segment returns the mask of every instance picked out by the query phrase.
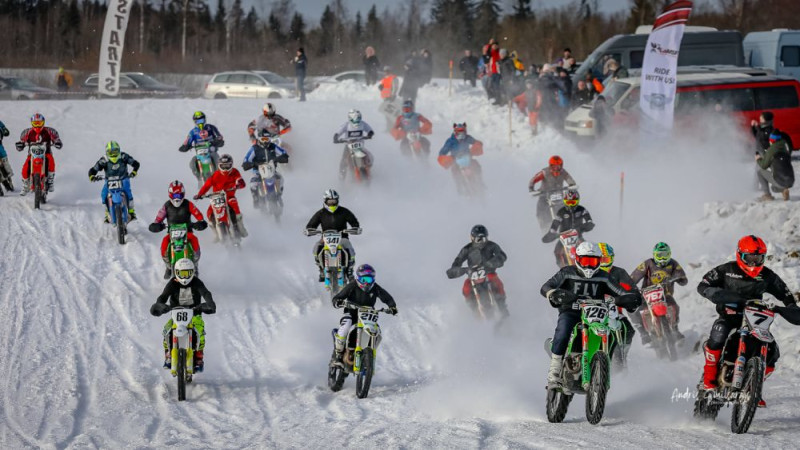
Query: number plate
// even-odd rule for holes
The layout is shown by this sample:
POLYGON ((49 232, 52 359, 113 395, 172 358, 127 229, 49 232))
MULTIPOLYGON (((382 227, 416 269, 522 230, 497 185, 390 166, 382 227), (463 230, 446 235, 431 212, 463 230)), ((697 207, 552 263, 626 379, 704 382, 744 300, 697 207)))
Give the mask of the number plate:
POLYGON ((608 309, 604 306, 585 306, 584 309, 584 315, 588 323, 602 322, 607 317, 608 309))
POLYGON ((362 323, 372 323, 377 322, 378 318, 378 314, 375 313, 370 311, 364 311, 359 313, 359 317, 362 323))
POLYGON ((487 275, 485 269, 481 268, 480 268, 472 272, 471 273, 470 278, 474 281, 481 281, 485 279, 487 275))
POLYGON ((350 148, 353 150, 357 150, 362 149, 364 145, 363 142, 359 141, 354 142, 350 143, 350 148))
POLYGON ((268 164, 260 164, 258 167, 259 172, 262 177, 263 178, 267 179, 268 178, 272 178, 274 175, 274 170, 275 172, 274 166, 270 163, 266 163, 268 164))
POLYGON ((744 313, 747 321, 751 328, 755 330, 759 330, 768 331, 774 320, 774 312, 767 310, 762 310, 751 307, 746 307, 744 313))
POLYGON ((174 240, 183 240, 186 236, 187 233, 186 230, 173 230, 171 233, 171 239, 174 240))
POLYGON ((663 288, 658 287, 651 289, 646 289, 643 291, 643 295, 647 303, 652 305, 662 303, 665 301, 665 297, 663 288))
POLYGON ((226 200, 224 196, 215 196, 211 198, 211 204, 216 207, 221 207, 225 205, 226 204, 226 200))
POLYGON ((122 184, 123 184, 121 180, 108 180, 107 184, 109 189, 122 189, 122 184))
POLYGON ((199 156, 203 156, 208 154, 209 153, 209 149, 207 146, 203 146, 201 147, 197 147, 196 150, 196 154, 199 156))
POLYGON ((555 194, 550 194, 549 199, 550 203, 558 203, 562 201, 563 199, 563 194, 559 193, 553 193, 555 194))

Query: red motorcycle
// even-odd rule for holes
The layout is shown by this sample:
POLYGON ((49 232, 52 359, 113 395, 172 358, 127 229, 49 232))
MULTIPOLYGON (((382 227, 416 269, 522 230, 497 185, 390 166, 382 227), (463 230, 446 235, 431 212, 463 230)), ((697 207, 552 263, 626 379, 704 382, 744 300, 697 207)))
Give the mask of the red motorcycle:
POLYGON ((557 265, 561 268, 568 266, 573 265, 576 258, 576 250, 578 245, 583 242, 583 239, 578 231, 573 229, 571 229, 564 232, 559 235, 559 242, 557 243, 556 256, 557 265))
POLYGON ((643 289, 642 292, 647 308, 643 308, 640 313, 644 328, 653 338, 653 345, 659 358, 667 357, 673 361, 677 359, 677 355, 676 342, 677 338, 674 332, 677 318, 677 312, 675 306, 669 304, 666 300, 666 294, 663 285, 659 284, 655 284, 643 289))
POLYGON ((46 152, 46 145, 41 142, 36 144, 29 144, 30 162, 29 173, 30 187, 30 191, 35 193, 34 202, 35 209, 40 209, 40 205, 46 203, 47 199, 46 174, 46 167, 47 163, 46 152))
POLYGON ((217 239, 221 242, 228 242, 235 246, 239 246, 241 239, 232 222, 231 215, 231 209, 229 205, 225 191, 217 191, 205 196, 211 200, 211 207, 213 215, 214 228, 217 234, 217 239))

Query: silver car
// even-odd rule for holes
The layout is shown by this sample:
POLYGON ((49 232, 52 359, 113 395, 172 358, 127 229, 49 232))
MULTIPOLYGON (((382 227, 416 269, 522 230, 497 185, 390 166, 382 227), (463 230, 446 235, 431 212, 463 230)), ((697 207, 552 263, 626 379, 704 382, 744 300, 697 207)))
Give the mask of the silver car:
POLYGON ((212 99, 239 98, 290 98, 295 96, 294 83, 290 80, 272 72, 266 71, 234 71, 215 74, 206 86, 203 94, 203 98, 212 99))
POLYGON ((0 99, 22 100, 39 99, 46 99, 53 98, 58 92, 52 89, 42 87, 37 85, 25 78, 9 76, 2 76, 0 79, 0 99))

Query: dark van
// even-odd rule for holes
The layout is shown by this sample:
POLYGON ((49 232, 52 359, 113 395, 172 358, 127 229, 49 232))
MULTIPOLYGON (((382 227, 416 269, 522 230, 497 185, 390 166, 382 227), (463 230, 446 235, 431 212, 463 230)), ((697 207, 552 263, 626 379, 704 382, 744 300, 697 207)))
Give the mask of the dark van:
MULTIPOLYGON (((744 66, 745 62, 743 47, 743 36, 737 31, 699 31, 697 32, 685 32, 681 43, 678 60, 678 66, 719 65, 744 66)), ((620 65, 629 69, 640 69, 643 63, 645 48, 649 34, 628 34, 613 36, 595 49, 578 68, 574 75, 573 81, 585 79, 585 75, 590 70, 595 77, 602 80, 605 76, 603 72, 604 65, 609 57, 617 61, 620 65)))

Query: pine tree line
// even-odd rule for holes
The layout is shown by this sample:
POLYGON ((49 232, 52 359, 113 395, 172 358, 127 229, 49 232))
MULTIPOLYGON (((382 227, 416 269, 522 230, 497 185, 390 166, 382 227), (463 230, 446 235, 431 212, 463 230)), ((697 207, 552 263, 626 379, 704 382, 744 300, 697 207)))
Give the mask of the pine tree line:
MULTIPOLYGON (((652 23, 655 15, 668 0, 633 0, 629 11, 613 15, 597 14, 598 0, 574 0, 557 9, 534 10, 531 0, 514 0, 510 9, 504 11, 499 0, 403 0, 396 9, 380 11, 373 5, 366 13, 350 11, 346 0, 331 0, 315 24, 296 11, 293 0, 273 0, 265 18, 253 7, 245 11, 241 0, 134 0, 125 45, 122 69, 164 72, 213 72, 221 70, 258 68, 291 74, 290 59, 298 47, 304 47, 310 59, 310 73, 322 74, 361 67, 361 60, 365 46, 373 46, 384 64, 400 65, 409 51, 427 48, 433 53, 436 75, 445 75, 448 60, 459 58, 464 49, 478 51, 489 38, 495 37, 503 47, 517 51, 524 61, 540 63, 554 59, 568 45, 580 60, 604 40, 615 34, 633 32, 637 25, 652 23)), ((60 65, 73 70, 95 70, 107 6, 102 0, 0 0, 0 24, 6 37, 0 41, 0 53, 3 67, 53 68, 60 65)), ((696 8, 691 23, 745 32, 791 26, 791 21, 800 11, 800 3, 795 0, 717 0, 719 7, 696 8)))

